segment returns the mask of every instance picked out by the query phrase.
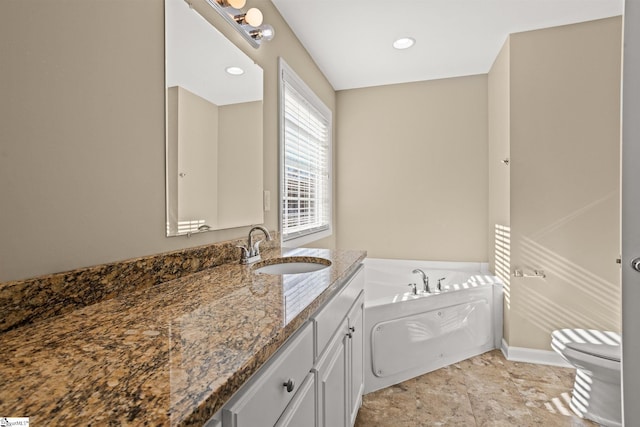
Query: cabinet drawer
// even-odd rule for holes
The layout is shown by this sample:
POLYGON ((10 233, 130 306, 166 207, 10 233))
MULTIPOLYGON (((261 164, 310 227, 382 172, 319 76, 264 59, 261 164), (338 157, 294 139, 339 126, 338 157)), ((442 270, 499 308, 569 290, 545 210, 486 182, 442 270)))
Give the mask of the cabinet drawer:
POLYGON ((313 320, 315 332, 315 351, 314 356, 316 359, 320 356, 349 310, 364 288, 364 275, 362 267, 359 267, 359 271, 352 276, 348 284, 326 305, 317 313, 313 316, 313 320))
POLYGON ((273 426, 278 420, 311 369, 313 362, 313 325, 309 322, 300 329, 267 363, 229 402, 222 410, 224 427, 240 427, 273 426), (293 382, 293 389, 289 392, 284 384, 290 380, 293 382))
POLYGON ((294 398, 281 417, 278 421, 275 427, 310 427, 315 425, 315 413, 316 397, 315 392, 316 388, 315 379, 315 374, 310 371, 304 381, 299 388, 294 398))

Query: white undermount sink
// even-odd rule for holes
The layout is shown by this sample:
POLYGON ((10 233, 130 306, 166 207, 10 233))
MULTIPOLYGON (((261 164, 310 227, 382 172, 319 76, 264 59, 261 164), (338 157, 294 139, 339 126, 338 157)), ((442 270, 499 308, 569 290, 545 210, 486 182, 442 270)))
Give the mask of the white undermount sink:
POLYGON ((328 267, 331 265, 331 261, 323 258, 311 257, 284 257, 262 261, 254 267, 254 271, 258 273, 270 274, 275 275, 307 273, 317 271, 328 267))

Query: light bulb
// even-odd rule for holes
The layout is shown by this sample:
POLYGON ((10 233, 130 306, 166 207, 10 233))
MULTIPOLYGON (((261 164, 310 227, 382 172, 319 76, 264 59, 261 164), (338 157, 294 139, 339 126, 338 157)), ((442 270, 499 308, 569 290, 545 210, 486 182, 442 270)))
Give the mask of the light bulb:
POLYGON ((261 33, 261 40, 268 41, 269 41, 273 39, 275 35, 275 31, 273 27, 269 24, 265 24, 260 27, 261 33))
POLYGON ((224 7, 231 7, 236 9, 240 9, 245 6, 246 2, 246 0, 218 0, 218 4, 219 4, 224 7))
POLYGON ((244 17, 244 22, 254 27, 258 27, 262 24, 263 20, 263 15, 261 11, 259 9, 255 8, 250 8, 246 13, 244 17))
POLYGON ((273 39, 275 35, 275 30, 270 24, 264 24, 249 33, 253 39, 263 41, 269 41, 273 39))

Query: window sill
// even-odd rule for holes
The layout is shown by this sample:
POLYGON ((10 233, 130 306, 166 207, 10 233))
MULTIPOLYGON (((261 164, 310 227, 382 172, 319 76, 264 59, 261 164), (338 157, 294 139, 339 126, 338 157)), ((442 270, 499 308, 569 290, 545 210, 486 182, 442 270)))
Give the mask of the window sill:
POLYGON ((290 248, 294 248, 301 247, 315 241, 328 237, 332 235, 332 231, 331 226, 329 229, 320 231, 310 234, 287 240, 282 242, 282 247, 290 248))

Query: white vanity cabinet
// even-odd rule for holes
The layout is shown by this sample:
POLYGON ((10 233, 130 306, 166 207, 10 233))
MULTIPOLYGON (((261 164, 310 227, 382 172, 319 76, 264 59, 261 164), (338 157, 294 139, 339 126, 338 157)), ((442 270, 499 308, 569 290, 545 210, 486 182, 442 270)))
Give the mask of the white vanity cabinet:
POLYGON ((294 427, 324 426, 329 427, 352 426, 360 406, 364 387, 363 380, 363 304, 364 270, 360 268, 348 279, 348 283, 307 321, 227 403, 215 417, 210 420, 207 426, 218 426, 221 419, 223 427, 255 427, 259 426, 294 427))
POLYGON ((360 270, 338 296, 331 301, 313 317, 316 328, 316 350, 317 360, 314 369, 317 374, 317 426, 322 427, 349 427, 354 424, 361 401, 364 387, 363 378, 363 354, 364 336, 363 332, 364 274, 360 270), (331 323, 339 322, 327 344, 323 346, 324 338, 324 327, 327 321, 331 323))

